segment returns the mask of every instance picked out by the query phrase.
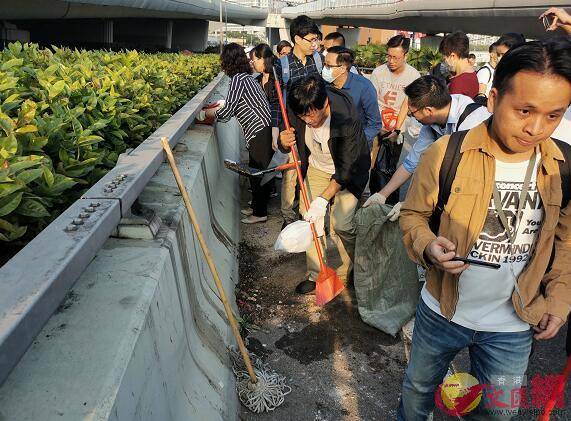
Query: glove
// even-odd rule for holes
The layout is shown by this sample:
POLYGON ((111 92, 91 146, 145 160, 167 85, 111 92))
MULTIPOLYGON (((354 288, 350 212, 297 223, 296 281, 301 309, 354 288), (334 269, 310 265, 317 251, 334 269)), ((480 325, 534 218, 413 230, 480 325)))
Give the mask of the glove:
POLYGON ((381 204, 385 204, 387 198, 383 195, 379 193, 375 193, 369 197, 363 205, 364 208, 369 206, 374 203, 381 204))
POLYGON ((387 214, 387 218, 392 222, 397 221, 400 215, 400 211, 402 206, 402 202, 398 202, 398 203, 394 205, 390 212, 387 214))
POLYGON ((311 202, 309 210, 304 214, 304 219, 309 222, 317 223, 319 218, 323 219, 325 216, 329 202, 329 201, 322 197, 318 197, 311 202))
POLYGON ((399 145, 404 143, 404 137, 402 133, 399 133, 395 140, 395 142, 398 146, 399 145))

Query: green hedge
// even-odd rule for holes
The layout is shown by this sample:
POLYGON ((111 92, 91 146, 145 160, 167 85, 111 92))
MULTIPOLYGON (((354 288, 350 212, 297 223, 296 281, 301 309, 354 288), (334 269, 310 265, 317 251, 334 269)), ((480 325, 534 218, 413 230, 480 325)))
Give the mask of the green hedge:
POLYGON ((13 241, 19 238, 30 239, 115 165, 119 154, 143 141, 219 72, 218 56, 214 55, 146 54, 130 51, 118 53, 103 51, 82 51, 67 49, 41 49, 37 45, 12 43, 0 53, 0 241, 13 241))
MULTIPOLYGON (((357 67, 374 68, 386 62, 386 45, 374 44, 370 44, 366 45, 355 47, 356 59, 357 67)), ((408 54, 407 62, 422 73, 426 73, 435 65, 441 62, 442 58, 439 52, 429 48, 422 48, 418 50, 411 49, 408 54)))

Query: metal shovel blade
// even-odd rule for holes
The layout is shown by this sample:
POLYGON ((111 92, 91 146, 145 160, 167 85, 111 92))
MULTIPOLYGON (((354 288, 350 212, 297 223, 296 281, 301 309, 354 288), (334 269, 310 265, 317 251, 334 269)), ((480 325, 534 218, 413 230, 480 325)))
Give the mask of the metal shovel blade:
POLYGON ((225 167, 241 175, 247 176, 250 177, 257 174, 256 173, 260 171, 255 169, 254 169, 245 164, 225 159, 224 162, 225 167))
POLYGON ((338 276, 335 270, 329 267, 325 266, 320 272, 316 281, 316 303, 318 306, 322 306, 335 298, 338 294, 342 292, 345 286, 338 276))

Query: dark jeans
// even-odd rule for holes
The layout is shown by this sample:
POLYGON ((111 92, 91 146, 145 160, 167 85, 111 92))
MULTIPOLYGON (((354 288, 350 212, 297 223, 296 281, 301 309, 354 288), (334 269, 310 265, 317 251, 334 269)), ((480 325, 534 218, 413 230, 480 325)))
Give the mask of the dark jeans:
MULTIPOLYGON (((426 420, 435 405, 435 392, 447 372, 450 363, 460 350, 468 347, 471 364, 471 374, 483 385, 496 384, 495 389, 501 390, 502 400, 509 402, 514 385, 509 380, 525 376, 532 345, 532 330, 517 332, 489 332, 475 331, 449 321, 429 308, 421 298, 417 306, 410 358, 405 374, 397 417, 398 421, 415 421, 426 420), (500 377, 506 378, 505 382, 498 382, 500 377)), ((492 390, 484 391, 480 406, 465 418, 475 420, 507 420, 516 415, 517 409, 509 408, 488 412, 486 409, 492 390)))
MULTIPOLYGON (((271 127, 266 127, 257 133, 255 137, 249 142, 249 166, 256 169, 266 169, 272 159, 274 152, 272 148, 272 136, 271 127)), ((261 186, 262 177, 250 177, 250 183, 252 191, 252 205, 253 215, 259 217, 265 217, 268 213, 267 207, 273 183, 271 181, 261 186)))

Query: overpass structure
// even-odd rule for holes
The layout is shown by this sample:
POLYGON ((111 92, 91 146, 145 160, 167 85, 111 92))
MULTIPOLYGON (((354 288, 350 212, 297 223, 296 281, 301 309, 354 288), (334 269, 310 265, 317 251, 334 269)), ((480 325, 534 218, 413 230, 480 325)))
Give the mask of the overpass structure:
POLYGON ((151 46, 163 49, 180 49, 203 50, 206 45, 209 20, 220 20, 221 1, 223 3, 224 19, 232 23, 264 26, 267 15, 267 9, 242 5, 237 2, 218 0, 17 0, 0 0, 0 15, 4 23, 0 23, 0 39, 8 41, 15 39, 49 44, 53 43, 72 44, 127 44, 134 47, 144 47, 151 46))
MULTIPOLYGON (((301 14, 306 14, 321 24, 344 26, 395 29, 433 34, 461 30, 467 33, 497 35, 507 32, 521 32, 528 38, 538 38, 546 36, 543 25, 537 18, 548 7, 546 2, 541 0, 425 0, 319 0, 295 6, 283 8, 280 15, 288 21, 301 14)), ((552 0, 548 6, 566 7, 571 6, 570 0, 552 0)))

